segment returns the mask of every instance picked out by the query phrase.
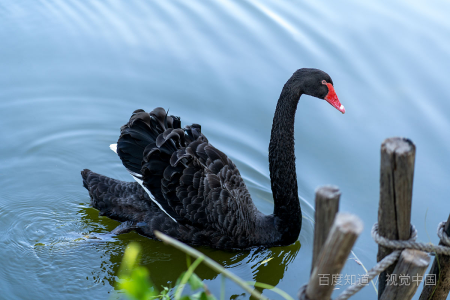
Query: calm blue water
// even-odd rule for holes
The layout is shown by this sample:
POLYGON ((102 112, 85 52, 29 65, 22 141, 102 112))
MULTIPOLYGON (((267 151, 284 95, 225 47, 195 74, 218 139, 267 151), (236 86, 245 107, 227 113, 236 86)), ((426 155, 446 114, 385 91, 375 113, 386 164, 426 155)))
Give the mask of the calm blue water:
MULTIPOLYGON (((126 245, 131 241, 138 241, 144 247, 143 264, 148 267, 156 284, 170 286, 185 268, 185 256, 172 248, 132 233, 102 243, 86 242, 84 235, 112 230, 119 223, 99 216, 97 211, 89 207, 89 197, 81 182, 80 171, 84 168, 123 180, 132 180, 108 145, 117 141, 120 128, 135 109, 162 106, 181 117, 183 124, 200 123, 203 131, 211 142, 230 156, 239 167, 258 207, 265 213, 272 213, 272 207, 267 154, 272 118, 281 88, 295 70, 302 67, 321 68, 332 76, 337 94, 348 112, 343 115, 324 102, 305 96, 300 100, 295 127, 298 184, 304 216, 304 225, 298 243, 285 247, 231 253, 204 248, 200 249, 244 279, 272 284, 295 297, 300 286, 308 281, 312 252, 314 190, 321 184, 336 184, 342 189, 341 210, 359 215, 366 226, 353 251, 366 269, 375 265, 377 248, 370 236, 370 228, 377 219, 380 144, 387 137, 404 136, 413 140, 417 147, 412 220, 421 241, 438 243, 434 228, 449 214, 450 139, 450 106, 448 87, 450 21, 448 14, 450 3, 445 1, 382 1, 378 3, 354 1, 321 2, 317 1, 79 1, 13 0, 0 3, 0 281, 1 299, 108 299, 114 292, 115 276, 126 245)), ((202 265, 197 273, 215 294, 219 295, 221 278, 202 265)), ((226 298, 249 299, 236 285, 227 281, 226 298)), ((343 274, 364 274, 363 267, 350 258, 343 274)), ((369 286, 352 299, 376 299, 375 289, 369 286)), ((277 295, 265 290, 264 295, 278 299, 277 295)))

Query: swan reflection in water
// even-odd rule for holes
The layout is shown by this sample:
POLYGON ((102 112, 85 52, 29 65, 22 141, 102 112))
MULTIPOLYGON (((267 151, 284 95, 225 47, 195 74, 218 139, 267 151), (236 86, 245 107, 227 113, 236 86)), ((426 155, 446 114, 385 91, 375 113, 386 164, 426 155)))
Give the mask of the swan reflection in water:
MULTIPOLYGON (((129 242, 138 242, 142 248, 142 256, 140 264, 150 270, 150 276, 155 286, 160 290, 162 286, 173 286, 181 273, 187 270, 186 254, 164 243, 147 238, 133 232, 103 239, 88 239, 89 243, 95 245, 107 243, 109 247, 99 247, 98 251, 103 251, 101 266, 102 274, 92 274, 99 279, 103 277, 111 286, 115 286, 116 277, 123 255, 124 250, 129 242)), ((281 281, 289 265, 294 261, 302 245, 298 241, 293 244, 285 247, 260 248, 254 248, 250 250, 228 251, 217 250, 205 247, 197 247, 195 248, 246 281, 255 281, 275 286, 281 281)), ((91 235, 101 235, 106 230, 111 230, 119 223, 104 217, 99 217, 96 209, 84 207, 79 212, 82 221, 91 231, 91 235), (93 224, 99 224, 99 226, 92 227, 93 224)), ((194 272, 203 280, 213 280, 221 275, 204 264, 200 264, 194 272)), ((235 294, 230 298, 235 299, 243 294, 235 294)), ((264 288, 254 288, 262 293, 264 288)), ((235 283, 227 282, 227 288, 235 283)))

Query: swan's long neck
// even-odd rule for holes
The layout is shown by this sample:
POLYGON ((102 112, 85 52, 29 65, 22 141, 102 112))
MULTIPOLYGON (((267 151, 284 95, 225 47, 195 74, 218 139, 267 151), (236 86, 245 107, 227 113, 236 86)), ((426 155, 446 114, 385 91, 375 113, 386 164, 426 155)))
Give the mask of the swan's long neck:
POLYGON ((274 201, 274 213, 277 230, 282 234, 282 239, 288 243, 295 242, 301 229, 301 210, 298 195, 295 161, 294 140, 294 122, 298 101, 301 95, 292 91, 287 83, 284 87, 281 93, 274 116, 269 147, 269 165, 272 189, 274 201))

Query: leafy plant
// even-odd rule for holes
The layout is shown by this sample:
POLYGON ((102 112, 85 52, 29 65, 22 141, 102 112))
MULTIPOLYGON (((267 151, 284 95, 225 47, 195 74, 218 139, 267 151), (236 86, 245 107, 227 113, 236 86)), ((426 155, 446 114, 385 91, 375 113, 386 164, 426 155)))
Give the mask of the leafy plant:
MULTIPOLYGON (((147 269, 139 265, 141 249, 139 245, 135 243, 130 243, 127 247, 125 251, 119 271, 119 280, 117 283, 117 287, 125 292, 126 296, 130 299, 135 300, 146 300, 159 297, 159 292, 154 287, 149 276, 149 273, 147 269)), ((164 297, 160 298, 164 300, 164 297)))
POLYGON ((199 264, 203 263, 213 270, 221 274, 222 278, 222 285, 220 299, 224 300, 225 296, 225 277, 233 281, 252 296, 255 299, 267 300, 267 298, 260 294, 256 289, 252 289, 251 286, 259 287, 270 290, 278 294, 287 300, 294 300, 287 293, 273 286, 267 284, 256 282, 246 282, 202 253, 170 237, 159 232, 155 232, 156 236, 164 242, 186 253, 187 255, 188 267, 187 271, 181 274, 177 280, 174 288, 166 287, 160 292, 152 283, 147 269, 139 265, 141 249, 139 245, 135 243, 130 243, 126 248, 119 272, 119 279, 117 287, 122 290, 129 299, 134 300, 148 300, 157 299, 168 300, 173 298, 175 300, 216 300, 215 296, 211 294, 207 287, 198 276, 194 273, 199 264), (185 285, 189 285, 192 291, 199 291, 191 295, 182 295, 185 285), (195 257, 196 259, 191 265, 189 256, 195 257))
MULTIPOLYGON (((141 254, 141 249, 139 245, 135 243, 130 243, 127 247, 125 251, 119 271, 119 279, 117 283, 117 287, 122 290, 129 299, 134 300, 143 300, 156 299, 167 300, 171 299, 170 295, 171 291, 170 287, 163 287, 160 293, 150 279, 149 272, 146 268, 139 265, 141 254)), ((194 272, 197 266, 202 262, 203 258, 197 258, 192 265, 190 265, 187 271, 182 273, 177 280, 173 294, 174 300, 217 300, 209 291, 206 286, 202 281, 194 272), (182 293, 187 283, 193 292, 200 289, 200 291, 190 296, 186 295, 182 296, 182 293)))

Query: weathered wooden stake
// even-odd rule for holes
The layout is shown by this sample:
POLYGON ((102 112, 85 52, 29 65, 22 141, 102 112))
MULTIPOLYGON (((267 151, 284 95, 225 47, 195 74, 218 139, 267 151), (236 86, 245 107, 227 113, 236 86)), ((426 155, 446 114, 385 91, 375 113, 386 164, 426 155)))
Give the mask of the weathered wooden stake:
MULTIPOLYGON (((419 299, 420 300, 435 300, 446 299, 450 291, 450 256, 442 255, 437 254, 435 258, 429 274, 435 278, 436 285, 430 284, 426 284, 426 281, 424 279, 424 288, 419 299)), ((450 236, 450 214, 444 228, 444 229, 448 236, 450 236)), ((438 245, 446 245, 442 241, 438 245)))
POLYGON ((401 254, 398 262, 391 276, 396 278, 386 285, 386 286, 380 300, 391 300, 395 299, 410 300, 414 295, 430 262, 430 257, 426 252, 410 249, 405 249, 401 254))
MULTIPOLYGON (((415 146, 410 140, 403 138, 389 138, 384 141, 381 146, 380 186, 380 197, 378 218, 379 234, 382 236, 391 240, 406 240, 410 238, 411 231, 410 226, 412 198, 412 193, 415 157, 415 146)), ((386 285, 387 274, 392 274, 395 267, 395 263, 379 276, 379 287, 378 298, 380 299, 386 285)), ((378 262, 393 251, 390 249, 379 246, 378 251, 377 260, 378 262)))
POLYGON ((311 274, 315 266, 321 250, 324 243, 333 224, 336 215, 339 209, 339 200, 341 194, 338 187, 334 186, 321 186, 316 190, 315 205, 315 214, 314 237, 313 252, 311 274))
POLYGON ((310 278, 306 291, 306 297, 309 299, 330 299, 334 286, 332 279, 334 275, 339 275, 357 238, 363 230, 363 223, 357 216, 347 213, 338 213, 335 218, 334 222, 320 254, 310 278))

